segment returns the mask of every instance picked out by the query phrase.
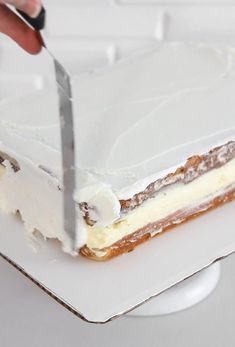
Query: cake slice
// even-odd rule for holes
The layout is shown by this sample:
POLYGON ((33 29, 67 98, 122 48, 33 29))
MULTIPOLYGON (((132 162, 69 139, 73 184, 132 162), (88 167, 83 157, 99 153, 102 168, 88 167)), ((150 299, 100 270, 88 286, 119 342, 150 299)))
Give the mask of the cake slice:
MULTIPOLYGON (((77 203, 77 250, 83 256, 96 260, 106 260, 133 249, 139 244, 179 224, 235 198, 235 68, 235 50, 229 47, 217 47, 200 44, 166 43, 107 68, 78 76, 73 80, 77 165, 77 190, 74 197, 77 203)), ((59 239, 65 251, 70 251, 67 237, 63 229, 62 205, 63 193, 58 113, 56 91, 51 88, 10 103, 2 102, 0 109, 0 158, 1 162, 0 199, 0 210, 8 212, 19 212, 29 234, 39 231, 45 238, 59 239)))

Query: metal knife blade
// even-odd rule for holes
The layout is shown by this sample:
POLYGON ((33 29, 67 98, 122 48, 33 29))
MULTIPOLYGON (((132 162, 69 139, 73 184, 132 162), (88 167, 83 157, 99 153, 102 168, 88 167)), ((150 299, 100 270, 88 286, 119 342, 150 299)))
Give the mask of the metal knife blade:
POLYGON ((38 37, 42 44, 53 60, 57 85, 58 98, 59 102, 60 129, 61 135, 61 146, 63 170, 63 202, 64 224, 64 229, 69 238, 70 242, 71 251, 76 253, 76 206, 74 198, 74 194, 76 185, 75 154, 74 127, 73 115, 72 92, 70 76, 63 66, 48 49, 45 43, 45 41, 40 30, 44 28, 45 22, 45 15, 46 13, 43 7, 37 18, 31 18, 21 11, 18 11, 21 16, 37 31, 38 37))

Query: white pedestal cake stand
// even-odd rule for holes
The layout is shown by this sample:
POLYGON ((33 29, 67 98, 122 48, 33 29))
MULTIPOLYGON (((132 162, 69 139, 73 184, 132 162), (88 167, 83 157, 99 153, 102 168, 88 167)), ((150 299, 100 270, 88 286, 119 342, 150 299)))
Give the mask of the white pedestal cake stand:
POLYGON ((129 316, 140 317, 148 316, 163 315, 177 312, 193 306, 198 303, 205 299, 216 287, 218 283, 220 276, 220 269, 221 267, 219 262, 214 263, 214 264, 191 277, 178 284, 156 297, 132 311, 128 314, 129 316))

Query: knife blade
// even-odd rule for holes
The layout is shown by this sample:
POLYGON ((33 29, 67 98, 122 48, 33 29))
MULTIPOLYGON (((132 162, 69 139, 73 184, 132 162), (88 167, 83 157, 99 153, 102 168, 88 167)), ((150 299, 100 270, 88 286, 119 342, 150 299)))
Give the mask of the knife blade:
POLYGON ((70 241, 70 250, 76 253, 76 204, 74 199, 74 195, 76 184, 75 155, 74 126, 72 92, 70 76, 63 66, 55 57, 47 47, 41 31, 45 27, 46 12, 43 6, 37 18, 32 18, 20 10, 16 10, 20 15, 37 33, 39 39, 46 50, 53 60, 56 79, 59 104, 60 131, 61 137, 61 147, 63 171, 63 203, 64 225, 64 229, 70 241))

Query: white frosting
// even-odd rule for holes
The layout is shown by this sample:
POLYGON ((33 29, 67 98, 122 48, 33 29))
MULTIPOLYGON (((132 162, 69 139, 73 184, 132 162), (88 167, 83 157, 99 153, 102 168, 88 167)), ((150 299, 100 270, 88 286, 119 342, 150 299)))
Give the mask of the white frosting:
POLYGON ((89 212, 89 216, 91 220, 96 222, 96 226, 104 227, 112 223, 120 217, 120 204, 116 196, 108 185, 100 183, 94 183, 80 190, 78 195, 75 194, 75 200, 79 201, 87 202, 91 208, 89 212))
MULTIPOLYGON (((126 199, 143 190, 150 182, 171 172, 191 155, 205 152, 219 144, 235 139, 235 71, 234 67, 235 53, 234 48, 219 48, 197 44, 165 43, 154 49, 100 71, 81 75, 73 79, 73 87, 75 118, 77 162, 77 191, 74 198, 79 202, 85 201, 94 207, 92 216, 99 226, 107 226, 119 218, 120 212, 119 199, 126 199)), ((36 181, 45 181, 52 187, 50 193, 47 186, 40 188, 40 193, 46 200, 53 189, 59 197, 63 194, 58 189, 61 184, 61 165, 59 123, 56 88, 51 88, 11 102, 0 101, 0 150, 9 154, 19 162, 22 170, 21 184, 26 188, 30 184, 32 189, 36 189, 36 181), (31 180, 22 177, 30 169, 33 173, 31 180)), ((31 220, 33 228, 36 212, 41 207, 34 205, 35 211, 25 212, 24 221, 31 220)), ((85 244, 85 232, 78 233, 79 245, 85 244)), ((48 225, 41 227, 48 230, 47 237, 51 227, 48 220, 48 225)), ((28 196, 22 204, 30 204, 28 196)), ((59 238, 65 243, 62 236, 58 230, 59 238)), ((49 203, 55 203, 53 197, 49 203)))

